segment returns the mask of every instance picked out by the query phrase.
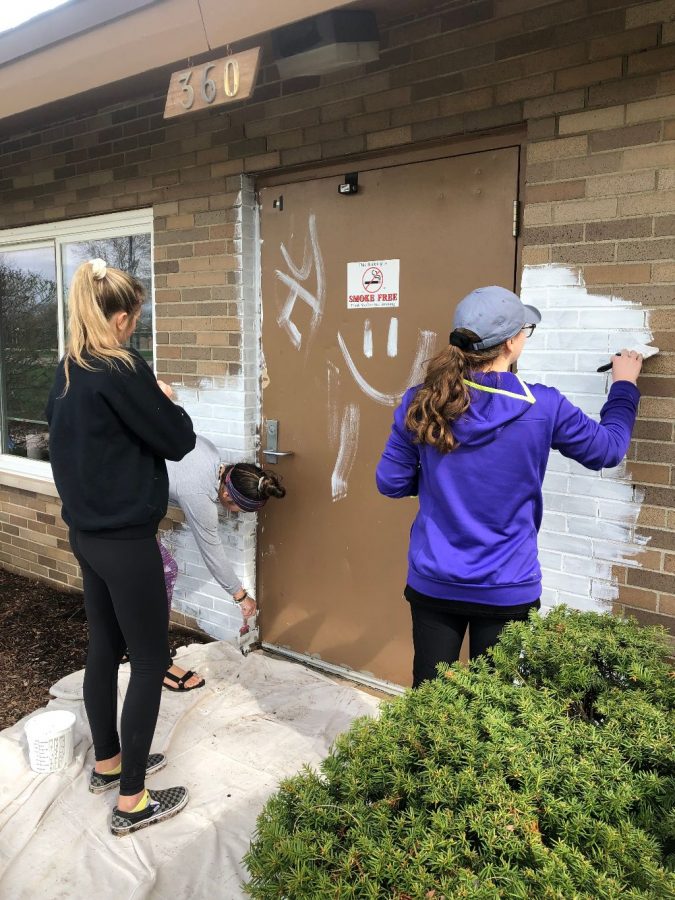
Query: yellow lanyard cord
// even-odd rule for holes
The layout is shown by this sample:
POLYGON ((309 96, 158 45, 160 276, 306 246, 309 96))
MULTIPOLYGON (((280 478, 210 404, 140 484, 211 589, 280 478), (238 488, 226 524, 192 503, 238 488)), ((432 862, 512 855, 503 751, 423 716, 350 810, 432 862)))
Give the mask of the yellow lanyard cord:
POLYGON ((537 402, 526 383, 523 382, 517 374, 515 376, 525 392, 525 396, 521 395, 505 390, 489 387, 466 379, 462 379, 466 385, 480 391, 507 396, 533 404, 537 402))

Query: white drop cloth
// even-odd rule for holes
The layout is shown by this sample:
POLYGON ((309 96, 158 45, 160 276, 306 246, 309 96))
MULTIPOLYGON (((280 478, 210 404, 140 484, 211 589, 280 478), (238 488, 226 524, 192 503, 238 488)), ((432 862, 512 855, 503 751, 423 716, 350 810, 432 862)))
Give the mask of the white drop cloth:
MULTIPOLYGON (((281 779, 299 771, 303 764, 317 765, 337 734, 347 729, 356 716, 376 714, 379 700, 343 682, 339 683, 302 666, 255 652, 245 658, 228 643, 212 643, 187 647, 177 653, 178 664, 204 674, 208 686, 185 695, 164 692, 152 750, 167 753, 168 766, 149 779, 148 787, 187 786, 191 797, 187 808, 173 819, 120 839, 109 834, 109 819, 117 792, 95 796, 86 789, 94 754, 82 700, 82 671, 68 676, 53 686, 49 709, 71 709, 77 716, 74 761, 64 772, 38 776, 30 770, 23 721, 0 733, 0 897, 4 900, 140 900, 144 898, 174 898, 178 900, 233 900, 244 896, 240 884, 247 876, 241 861, 254 832, 257 815, 281 779)), ((127 689, 129 665, 120 668, 120 691, 127 689)))

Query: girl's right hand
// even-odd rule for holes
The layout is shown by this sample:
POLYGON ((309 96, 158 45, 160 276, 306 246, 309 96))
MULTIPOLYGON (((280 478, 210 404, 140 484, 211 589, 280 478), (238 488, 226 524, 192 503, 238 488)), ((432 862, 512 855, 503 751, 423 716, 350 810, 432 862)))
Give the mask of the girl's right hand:
POLYGON ((160 379, 157 379, 157 383, 162 391, 169 399, 174 400, 174 393, 171 387, 160 379))
POLYGON ((635 351, 630 351, 624 348, 620 354, 612 357, 612 373, 614 382, 622 380, 628 381, 635 384, 640 373, 643 360, 642 356, 635 351))
POLYGON ((240 604, 240 608, 244 622, 246 623, 247 619, 253 616, 257 613, 257 605, 255 599, 248 595, 240 604))

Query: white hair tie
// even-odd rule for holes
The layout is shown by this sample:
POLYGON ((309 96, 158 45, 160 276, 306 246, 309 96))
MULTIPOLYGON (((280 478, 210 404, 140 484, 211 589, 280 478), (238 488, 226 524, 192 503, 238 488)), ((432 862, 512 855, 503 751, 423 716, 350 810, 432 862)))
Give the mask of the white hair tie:
POLYGON ((102 258, 97 258, 89 261, 92 267, 92 273, 95 280, 99 281, 104 279, 107 274, 107 264, 102 258))
POLYGON ((267 475, 264 475, 259 478, 257 490, 259 495, 261 494, 261 489, 263 485, 266 480, 267 475))

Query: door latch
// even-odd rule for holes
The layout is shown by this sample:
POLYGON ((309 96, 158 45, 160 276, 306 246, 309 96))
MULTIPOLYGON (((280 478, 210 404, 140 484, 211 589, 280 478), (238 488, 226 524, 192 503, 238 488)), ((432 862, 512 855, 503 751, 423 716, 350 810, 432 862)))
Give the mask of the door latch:
POLYGON ((263 450, 263 457, 265 462, 271 464, 276 464, 280 458, 288 457, 294 455, 293 451, 279 451, 278 446, 279 424, 278 420, 266 420, 266 449, 263 450))

